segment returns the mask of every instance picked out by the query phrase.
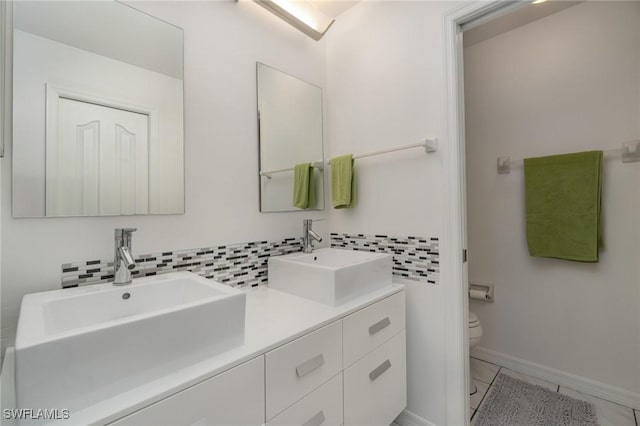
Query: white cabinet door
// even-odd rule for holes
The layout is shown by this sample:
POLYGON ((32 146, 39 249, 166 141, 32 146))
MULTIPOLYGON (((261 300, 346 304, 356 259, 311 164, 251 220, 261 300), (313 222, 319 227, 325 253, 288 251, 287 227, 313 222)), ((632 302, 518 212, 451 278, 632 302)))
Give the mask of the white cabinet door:
POLYGON ((344 371, 344 426, 388 426, 402 411, 406 406, 406 351, 405 332, 404 330, 344 371))
POLYGON ((337 321, 272 351, 266 354, 266 412, 268 420, 296 402, 340 372, 342 368, 342 321, 337 321))
POLYGON ((145 408, 111 424, 115 426, 246 426, 265 424, 265 416, 264 355, 254 359, 145 408))
POLYGON ((384 299, 347 317, 343 321, 344 345, 344 368, 348 367, 371 351, 385 342, 405 328, 405 292, 402 291, 384 299))
POLYGON ((343 382, 342 373, 339 374, 295 404, 268 422, 266 426, 334 426, 341 425, 343 421, 343 382))
POLYGON ((53 124, 55 128, 46 142, 46 216, 83 216, 144 214, 148 213, 149 185, 148 168, 148 115, 60 97, 57 106, 57 118, 53 124))

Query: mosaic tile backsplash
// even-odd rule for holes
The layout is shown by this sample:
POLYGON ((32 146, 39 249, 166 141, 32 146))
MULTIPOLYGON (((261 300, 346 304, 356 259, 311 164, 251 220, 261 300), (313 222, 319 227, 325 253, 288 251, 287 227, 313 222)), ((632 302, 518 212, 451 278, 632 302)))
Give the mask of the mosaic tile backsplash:
MULTIPOLYGON (((300 252, 302 248, 302 239, 293 237, 275 241, 261 241, 194 249, 146 254, 134 256, 136 266, 131 275, 136 278, 177 271, 190 271, 206 278, 211 278, 228 285, 240 287, 255 286, 268 283, 267 263, 270 256, 300 252)), ((393 254, 393 275, 400 278, 434 284, 439 283, 439 238, 412 237, 398 237, 383 235, 344 234, 331 233, 331 247, 393 254)), ((62 287, 67 288, 113 281, 113 258, 62 264, 62 287)))
POLYGON ((412 237, 398 237, 383 235, 343 234, 331 233, 331 247, 365 251, 385 253, 393 255, 393 275, 400 278, 434 284, 439 284, 439 238, 412 237))
MULTIPOLYGON (((267 282, 267 266, 268 258, 273 255, 282 255, 302 251, 302 238, 286 238, 278 241, 261 241, 204 248, 146 254, 134 256, 136 267, 132 271, 132 277, 136 278, 177 271, 190 271, 206 278, 211 278, 228 285, 237 287, 256 286, 267 282)), ((62 264, 62 287, 67 288, 113 281, 113 258, 62 264)))

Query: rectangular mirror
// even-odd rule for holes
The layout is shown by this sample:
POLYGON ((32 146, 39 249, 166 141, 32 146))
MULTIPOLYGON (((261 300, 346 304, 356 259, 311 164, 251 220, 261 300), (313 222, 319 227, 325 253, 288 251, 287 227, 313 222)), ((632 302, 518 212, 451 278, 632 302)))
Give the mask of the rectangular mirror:
POLYGON ((183 95, 183 30, 116 1, 35 1, 13 3, 13 217, 184 214, 183 95))
POLYGON ((324 196, 322 96, 322 89, 264 64, 257 62, 257 85, 260 164, 259 165, 260 193, 260 212, 276 212, 301 210, 294 206, 293 200, 294 186, 294 166, 300 163, 312 163, 311 177, 315 190, 315 203, 306 209, 311 210, 324 210, 324 196))

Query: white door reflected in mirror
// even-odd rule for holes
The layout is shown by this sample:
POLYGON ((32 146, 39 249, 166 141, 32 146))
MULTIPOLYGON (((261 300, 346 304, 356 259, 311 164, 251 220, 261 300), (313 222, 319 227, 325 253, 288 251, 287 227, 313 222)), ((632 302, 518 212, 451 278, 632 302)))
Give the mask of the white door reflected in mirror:
POLYGON ((13 21, 12 88, 12 213, 14 217, 40 217, 175 214, 184 214, 183 33, 181 29, 121 3, 109 1, 47 2, 12 2, 13 21))
POLYGON ((47 139, 46 150, 47 163, 46 174, 46 216, 86 216, 148 214, 148 132, 149 120, 148 115, 70 99, 58 98, 57 122, 51 123, 55 137, 47 139))

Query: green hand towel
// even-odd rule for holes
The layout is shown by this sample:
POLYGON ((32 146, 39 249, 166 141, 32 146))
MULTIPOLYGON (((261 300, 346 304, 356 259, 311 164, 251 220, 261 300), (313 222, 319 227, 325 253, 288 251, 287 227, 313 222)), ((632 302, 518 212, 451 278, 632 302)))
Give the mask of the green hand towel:
POLYGON ((602 245, 601 223, 602 160, 603 156, 602 150, 588 152, 524 159, 526 219, 526 234, 530 256, 557 258, 585 262, 598 262, 599 249, 602 245))
POLYGON ((331 158, 331 181, 332 203, 335 209, 352 208, 355 206, 355 185, 354 162, 352 154, 331 158))
POLYGON ((311 163, 302 163, 296 165, 294 169, 294 179, 293 202, 294 206, 301 209, 307 209, 315 207, 315 171, 313 167, 311 167, 311 163))

